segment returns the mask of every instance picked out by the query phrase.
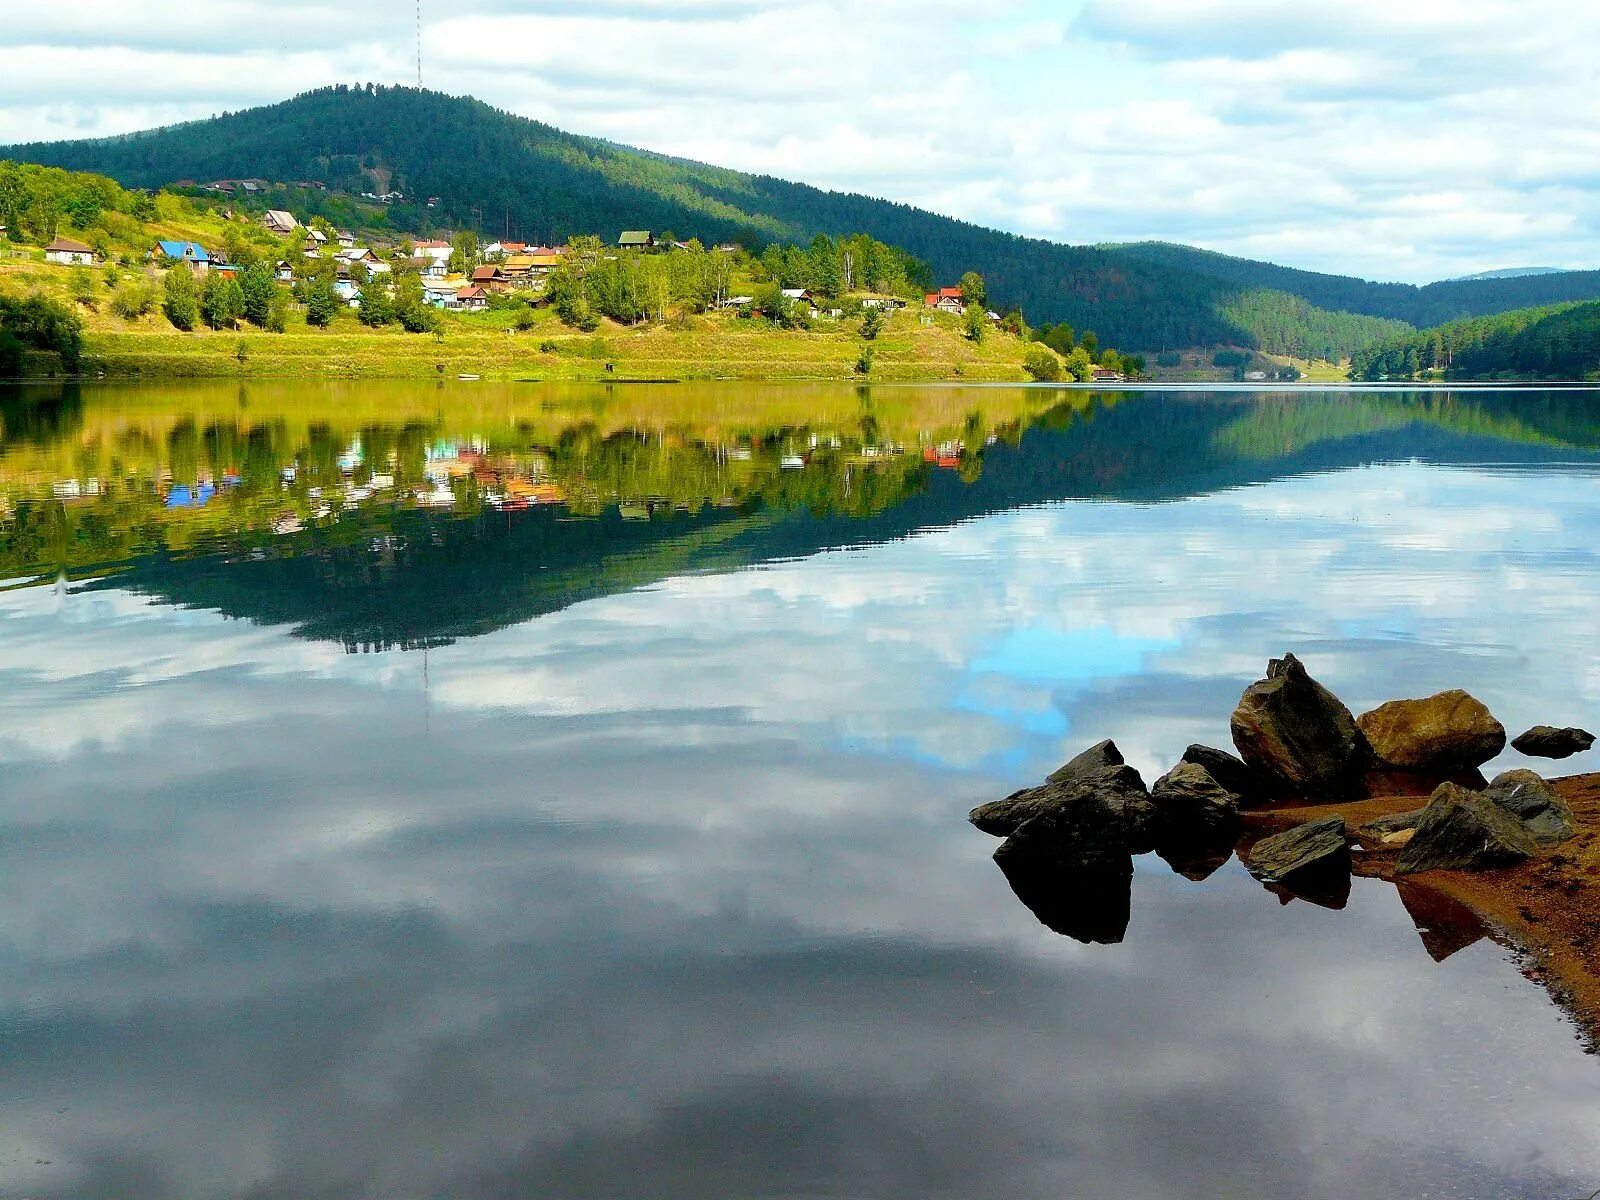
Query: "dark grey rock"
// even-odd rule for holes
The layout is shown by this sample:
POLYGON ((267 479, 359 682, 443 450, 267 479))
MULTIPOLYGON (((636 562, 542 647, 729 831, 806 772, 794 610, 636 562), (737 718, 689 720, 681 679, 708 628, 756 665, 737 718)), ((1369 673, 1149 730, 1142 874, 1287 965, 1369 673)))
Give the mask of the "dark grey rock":
POLYGON ((1065 803, 1067 799, 1066 789, 1048 784, 1043 786, 1024 788, 1003 799, 978 806, 969 812, 969 821, 981 831, 997 837, 1009 837, 1028 819, 1065 803))
POLYGON ((1241 809, 1268 803, 1272 798, 1275 785, 1271 777, 1250 766, 1234 755, 1224 750, 1193 743, 1184 751, 1181 761, 1195 764, 1205 768, 1215 781, 1238 798, 1241 809))
POLYGON ((1553 759, 1563 759, 1588 750, 1593 746, 1596 737, 1592 734, 1579 728, 1558 728, 1540 725, 1533 728, 1520 735, 1512 741, 1512 747, 1524 755, 1553 759))
POLYGON ((1091 747, 1070 760, 1047 777, 1046 783, 1061 783, 1095 774, 1114 767, 1123 765, 1125 760, 1113 740, 1107 739, 1091 747))
POLYGON ((1371 754, 1352 714, 1334 695, 1311 678, 1301 663, 1291 654, 1270 663, 1266 677, 1247 687, 1229 723, 1234 742, 1244 762, 1267 773, 1293 793, 1341 798, 1355 793, 1371 754))
POLYGON ((1486 795, 1446 783, 1438 788, 1425 809, 1414 836, 1401 853, 1396 869, 1398 874, 1407 875, 1438 869, 1476 870, 1513 864, 1536 854, 1539 848, 1531 833, 1519 820, 1486 795))
POLYGON ((1137 770, 1124 763, 1060 782, 1018 792, 1004 800, 974 808, 968 819, 978 828, 995 836, 1014 837, 1036 818, 1051 816, 1054 820, 1038 828, 1056 830, 1056 835, 1083 849, 1111 848, 1121 852, 1142 853, 1154 848, 1156 815, 1148 792, 1137 770))
POLYGON ((1152 788, 1150 797, 1156 811, 1158 845, 1197 841, 1210 842, 1236 834, 1240 825, 1238 797, 1219 783, 1203 766, 1183 761, 1159 779, 1152 788))
POLYGON ((1347 892, 1351 861, 1344 820, 1335 816, 1304 824, 1295 828, 1263 839, 1250 850, 1246 864, 1252 875, 1264 882, 1281 884, 1295 891, 1320 892, 1336 886, 1343 880, 1347 892))
POLYGON ((1541 776, 1529 770, 1519 769, 1506 772, 1496 777, 1483 793, 1494 803, 1520 821, 1541 848, 1553 848, 1571 839, 1575 834, 1573 812, 1567 804, 1541 776))

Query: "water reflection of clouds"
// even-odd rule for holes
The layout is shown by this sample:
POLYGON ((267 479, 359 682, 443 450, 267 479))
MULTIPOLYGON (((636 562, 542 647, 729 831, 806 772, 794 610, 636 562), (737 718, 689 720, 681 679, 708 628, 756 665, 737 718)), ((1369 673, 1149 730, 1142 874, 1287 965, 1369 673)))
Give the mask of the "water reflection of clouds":
POLYGON ((963 811, 1097 737, 1114 736, 1147 775, 1193 740, 1224 741, 1230 704, 1269 654, 1296 647, 1354 705, 1464 683, 1510 724, 1585 718, 1596 697, 1592 489, 1556 474, 1507 479, 1401 466, 1153 506, 1073 505, 1008 514, 899 543, 615 596, 429 654, 426 705, 421 654, 363 655, 114 595, 0 597, 0 1031, 9 1067, 0 1081, 0 1197, 409 1195, 732 1196, 767 1191, 915 1196, 1096 1194, 1306 1196, 1413 1193, 1551 1195, 1600 1168, 1592 1143, 1595 1074, 1540 995, 1483 943, 1435 966, 1384 886, 1360 883, 1347 913, 1278 906, 1234 865, 1201 886, 1142 867, 1127 944, 1094 952, 1052 936, 1014 901, 963 811), (1460 510, 1453 559, 1423 547, 1432 505, 1460 510), (1480 540, 1472 512, 1499 514, 1480 540))

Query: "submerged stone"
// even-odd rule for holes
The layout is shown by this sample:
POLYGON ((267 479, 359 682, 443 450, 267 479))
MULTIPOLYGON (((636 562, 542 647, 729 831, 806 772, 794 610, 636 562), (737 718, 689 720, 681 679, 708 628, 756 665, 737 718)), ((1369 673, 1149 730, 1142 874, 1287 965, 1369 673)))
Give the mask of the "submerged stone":
POLYGON ((1133 863, 1130 854, 1097 856, 1079 859, 1041 852, 1048 843, 1025 844, 1006 853, 1009 840, 994 857, 1016 896, 1042 924, 1054 932, 1086 944, 1115 944, 1123 941, 1130 921, 1133 863))

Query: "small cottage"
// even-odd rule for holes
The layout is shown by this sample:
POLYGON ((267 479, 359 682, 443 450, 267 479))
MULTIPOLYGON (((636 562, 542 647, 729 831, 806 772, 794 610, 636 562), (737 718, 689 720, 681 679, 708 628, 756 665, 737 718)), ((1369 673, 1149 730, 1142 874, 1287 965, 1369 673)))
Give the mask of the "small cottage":
POLYGON ((261 222, 267 231, 277 236, 287 236, 299 228, 299 224, 292 214, 283 210, 269 210, 261 217, 261 222))
POLYGON ((70 239, 58 237, 45 248, 45 261, 59 264, 93 266, 97 259, 92 248, 82 243, 70 239))

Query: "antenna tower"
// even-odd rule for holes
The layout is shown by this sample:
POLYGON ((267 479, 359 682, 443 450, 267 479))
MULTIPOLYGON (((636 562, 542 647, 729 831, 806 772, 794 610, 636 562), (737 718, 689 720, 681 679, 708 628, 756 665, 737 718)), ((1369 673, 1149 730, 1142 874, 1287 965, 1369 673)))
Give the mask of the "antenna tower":
POLYGON ((420 91, 423 86, 422 59, 422 0, 416 0, 416 52, 417 74, 417 86, 420 91))

